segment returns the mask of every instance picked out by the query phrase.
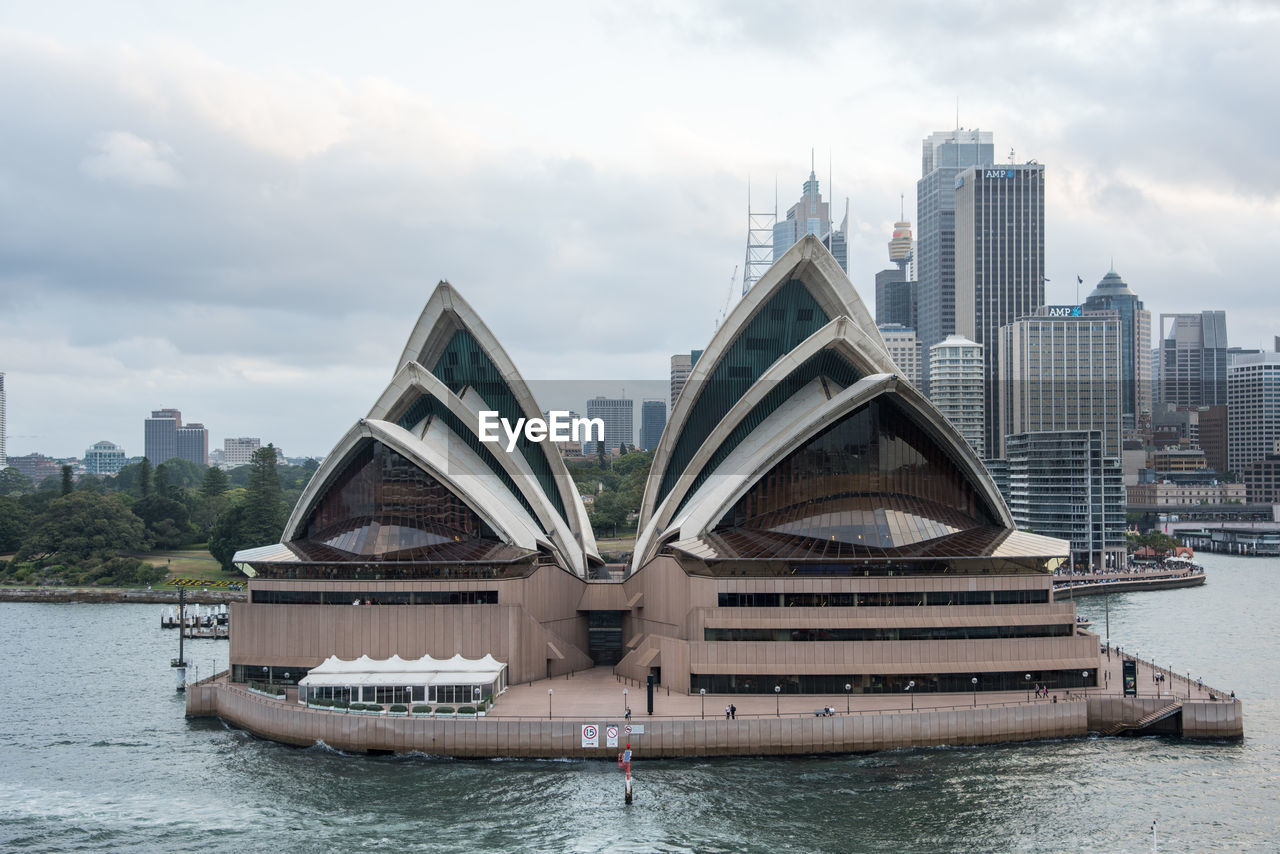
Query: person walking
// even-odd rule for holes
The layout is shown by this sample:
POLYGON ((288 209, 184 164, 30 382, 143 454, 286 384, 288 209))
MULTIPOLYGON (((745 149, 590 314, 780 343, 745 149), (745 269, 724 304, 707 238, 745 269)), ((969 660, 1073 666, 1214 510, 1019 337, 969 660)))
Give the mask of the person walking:
POLYGON ((736 704, 730 704, 729 708, 730 714, 730 718, 736 720, 736 704))
POLYGON ((731 713, 732 705, 726 705, 725 712, 725 718, 726 720, 731 718, 731 713))

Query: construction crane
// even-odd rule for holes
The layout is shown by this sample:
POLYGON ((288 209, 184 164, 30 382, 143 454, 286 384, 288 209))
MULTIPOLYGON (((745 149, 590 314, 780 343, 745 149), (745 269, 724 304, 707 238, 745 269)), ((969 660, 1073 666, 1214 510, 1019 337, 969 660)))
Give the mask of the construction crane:
POLYGON ((731 275, 729 283, 729 291, 724 306, 717 319, 715 325, 716 330, 726 317, 735 293, 739 266, 736 265, 731 275))

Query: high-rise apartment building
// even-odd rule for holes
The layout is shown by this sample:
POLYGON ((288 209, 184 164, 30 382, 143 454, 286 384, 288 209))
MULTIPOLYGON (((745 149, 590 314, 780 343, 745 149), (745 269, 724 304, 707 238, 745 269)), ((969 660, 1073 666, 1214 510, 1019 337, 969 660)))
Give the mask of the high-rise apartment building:
POLYGON ((115 475, 125 466, 127 457, 124 450, 113 442, 103 440, 96 443, 85 452, 83 463, 87 473, 98 475, 115 475))
POLYGON ((926 349, 958 331, 955 325, 955 219, 956 177, 966 168, 994 164, 993 133, 974 130, 957 129, 930 134, 922 143, 922 177, 917 185, 917 240, 915 253, 917 310, 916 329, 921 342, 926 349))
MULTIPOLYGON (((604 445, 607 452, 616 450, 623 444, 634 445, 633 401, 629 399, 611 399, 600 396, 587 401, 586 411, 588 419, 601 419, 604 424, 604 445)), ((597 454, 597 442, 584 443, 584 452, 588 454, 597 454)))
POLYGON ((833 228, 830 212, 830 204, 823 200, 815 172, 811 169, 810 177, 804 182, 800 200, 787 211, 786 218, 776 223, 773 230, 773 256, 776 261, 793 245, 807 234, 815 234, 847 274, 848 268, 847 245, 846 233, 848 216, 847 209, 844 220, 839 228, 833 228))
POLYGON ((1160 402, 1181 407, 1195 407, 1227 404, 1227 370, 1229 362, 1225 311, 1218 310, 1189 314, 1160 314, 1159 362, 1160 402))
POLYGON ((930 400, 965 439, 980 458, 986 458, 983 401, 984 367, 983 346, 961 336, 953 334, 929 348, 930 400))
POLYGON ((1006 456, 1008 435, 1013 434, 1087 430, 1101 433, 1105 456, 1119 459, 1121 446, 1121 346, 1120 321, 1113 311, 1085 315, 1075 306, 1042 308, 1036 315, 1016 320, 1000 328, 997 340, 997 429, 986 432, 999 438, 999 456, 1006 456))
POLYGON ((1140 425, 1142 414, 1152 412, 1151 377, 1151 313, 1143 308, 1143 302, 1113 269, 1102 278, 1083 304, 1084 312, 1115 311, 1120 323, 1120 345, 1122 430, 1134 430, 1140 425))
POLYGON ((237 438, 224 438, 222 461, 221 466, 227 470, 249 464, 254 453, 263 446, 259 437, 239 437, 237 438))
POLYGON ((6 416, 6 401, 4 380, 5 376, 4 372, 0 372, 0 469, 7 467, 6 444, 7 427, 6 416))
POLYGON ((1040 534, 1070 541, 1072 562, 1097 570, 1123 566, 1125 553, 1126 499, 1121 464, 1105 452, 1106 439, 1099 430, 1078 430, 1022 433, 1009 436, 1007 442, 1010 499, 1009 506, 1017 528, 1040 534))
POLYGON ((693 368, 703 350, 694 350, 687 354, 676 354, 671 357, 670 368, 670 403, 673 410, 678 398, 693 368))
POLYGON ((1032 314, 1044 304, 1044 165, 1035 163, 966 168, 955 179, 955 331, 983 345, 986 371, 984 411, 987 449, 999 448, 1001 439, 998 416, 997 349, 994 342, 1001 327, 1032 314))
POLYGON ((666 423, 667 410, 665 401, 660 399, 643 399, 641 407, 640 449, 648 451, 656 449, 666 423))
POLYGON ((902 376, 909 380, 914 385, 919 387, 922 381, 922 357, 921 348, 915 330, 899 324, 877 325, 884 341, 886 348, 902 376))
POLYGON ((1228 440, 1227 444, 1229 468, 1233 472, 1242 473, 1252 464, 1275 452, 1276 443, 1280 440, 1280 353, 1265 352, 1238 357, 1228 369, 1228 440))
POLYGON ((144 421, 144 455, 152 465, 159 465, 178 455, 177 430, 182 424, 180 411, 175 409, 152 410, 151 417, 144 421))
POLYGON ((180 427, 176 430, 177 451, 176 456, 194 463, 203 467, 208 465, 208 431, 202 423, 191 423, 180 427))

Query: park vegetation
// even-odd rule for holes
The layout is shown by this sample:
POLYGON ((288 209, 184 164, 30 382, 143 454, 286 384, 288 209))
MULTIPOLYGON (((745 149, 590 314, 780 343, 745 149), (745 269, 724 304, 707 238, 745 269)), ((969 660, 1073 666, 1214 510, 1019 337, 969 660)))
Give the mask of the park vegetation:
POLYGON ((35 487, 12 467, 0 471, 0 555, 13 555, 8 561, 0 559, 0 582, 31 585, 136 586, 156 584, 166 572, 143 559, 150 553, 171 551, 206 543, 225 571, 232 571, 231 558, 238 549, 278 542, 290 507, 301 493, 318 466, 313 460, 302 466, 277 466, 274 447, 268 446, 254 453, 251 464, 226 472, 175 458, 155 467, 146 458, 111 477, 85 476, 76 482, 69 467, 35 487))
POLYGON ((598 537, 627 535, 635 532, 637 518, 653 457, 653 453, 629 450, 624 446, 622 455, 610 459, 602 455, 590 460, 566 460, 567 467, 581 495, 591 497, 588 506, 589 517, 594 532, 598 537))

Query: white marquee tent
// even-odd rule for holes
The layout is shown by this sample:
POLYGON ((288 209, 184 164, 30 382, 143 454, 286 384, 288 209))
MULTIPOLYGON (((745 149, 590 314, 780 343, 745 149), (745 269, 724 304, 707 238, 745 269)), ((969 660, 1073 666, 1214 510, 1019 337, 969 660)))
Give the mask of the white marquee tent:
POLYGON ((310 671, 299 683, 299 702, 306 702, 308 697, 348 699, 352 702, 430 702, 465 703, 484 698, 491 699, 507 688, 507 665, 488 655, 472 661, 458 654, 448 659, 436 659, 428 655, 415 660, 404 660, 397 655, 381 660, 374 660, 365 655, 353 660, 345 660, 332 656, 310 671))

